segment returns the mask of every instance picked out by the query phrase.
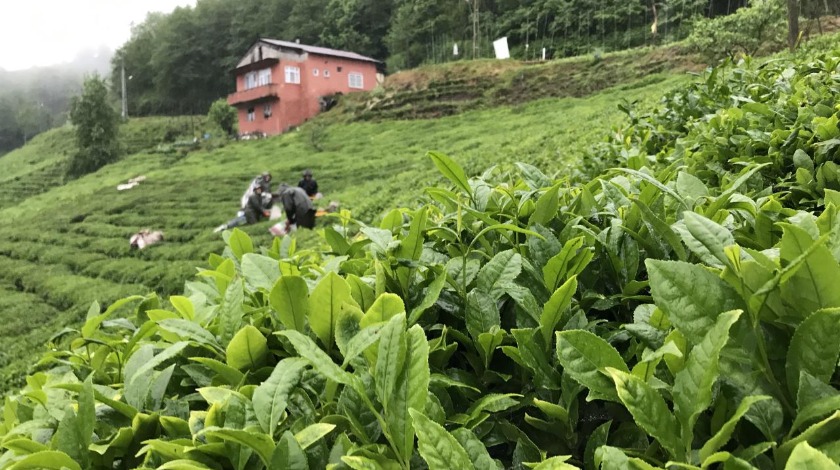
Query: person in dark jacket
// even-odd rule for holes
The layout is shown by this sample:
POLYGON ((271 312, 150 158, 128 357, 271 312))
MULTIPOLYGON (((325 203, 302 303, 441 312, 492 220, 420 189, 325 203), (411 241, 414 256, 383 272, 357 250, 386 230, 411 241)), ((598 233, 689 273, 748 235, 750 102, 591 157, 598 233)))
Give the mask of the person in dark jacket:
POLYGON ((227 223, 218 227, 213 231, 217 232, 243 225, 256 223, 269 216, 269 210, 266 206, 263 197, 263 185, 256 185, 253 189, 253 193, 249 196, 246 204, 243 210, 244 214, 233 219, 227 223))
POLYGON ((300 180, 298 187, 302 188, 306 193, 308 197, 318 199, 320 195, 318 191, 318 185, 316 181, 313 177, 312 171, 307 169, 303 173, 303 179, 300 180))
POLYGON ((287 220, 287 227, 290 231, 294 225, 311 229, 314 228, 315 216, 316 212, 312 203, 305 190, 299 187, 291 187, 285 184, 281 184, 274 196, 282 204, 287 220))
POLYGON ((254 193, 249 197, 248 202, 244 210, 244 215, 247 224, 253 224, 258 222, 266 216, 268 209, 265 204, 263 196, 263 185, 259 185, 254 188, 254 193))
MULTIPOLYGON (((267 170, 254 178, 241 198, 240 207, 243 212, 248 203, 248 201, 257 186, 263 187, 262 188, 264 196, 271 193, 271 185, 272 175, 267 170)), ((270 200, 267 205, 270 206, 270 200)))

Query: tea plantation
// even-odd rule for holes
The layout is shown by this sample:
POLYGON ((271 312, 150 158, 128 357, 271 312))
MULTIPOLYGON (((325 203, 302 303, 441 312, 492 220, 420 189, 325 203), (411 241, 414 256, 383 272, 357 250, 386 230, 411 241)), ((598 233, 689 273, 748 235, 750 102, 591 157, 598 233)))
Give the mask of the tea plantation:
MULTIPOLYGON (((307 127, 284 137, 171 156, 139 152, 90 176, 4 207, 0 275, 11 298, 6 333, 36 346, 39 336, 66 324, 21 391, 6 397, 0 427, 0 468, 331 469, 817 469, 840 469, 840 216, 840 49, 828 40, 796 55, 724 65, 692 80, 674 77, 653 85, 615 89, 582 100, 548 100, 427 121, 390 121, 307 127), (215 236, 207 230, 230 216, 244 181, 265 167, 287 181, 307 166, 348 210, 314 233, 272 241, 260 225, 215 236), (126 236, 143 225, 166 230, 167 243, 137 254, 128 252, 126 236), (148 181, 125 193, 115 192, 116 183, 143 173, 148 181)), ((8 155, 12 177, 26 178, 18 152, 8 155)))
MULTIPOLYGON (((622 121, 616 104, 625 99, 651 99, 686 78, 652 75, 640 89, 631 85, 585 99, 544 100, 525 105, 472 112, 443 119, 337 124, 321 128, 319 122, 278 138, 231 144, 218 149, 189 152, 151 153, 168 134, 189 135, 196 124, 192 118, 135 119, 122 128, 124 139, 133 146, 147 149, 82 179, 63 185, 63 163, 73 150, 71 130, 62 128, 40 136, 27 146, 0 159, 0 216, 5 222, 0 228, 0 283, 3 305, 0 338, 15 338, 2 349, 0 389, 21 385, 27 367, 52 334, 79 321, 93 299, 106 305, 126 295, 155 291, 165 296, 182 291, 184 281, 205 264, 209 253, 222 249, 222 239, 211 230, 236 215, 239 198, 252 177, 264 170, 272 170, 275 180, 296 183, 303 169, 312 168, 328 200, 338 200, 358 218, 371 221, 389 207, 411 203, 421 197, 423 187, 439 179, 424 154, 430 148, 446 148, 473 172, 492 164, 526 159, 552 171, 566 168, 582 150, 603 138, 603 130, 622 121), (165 232, 166 242, 140 253, 129 250, 128 237, 142 228, 160 229, 165 232), (115 186, 141 174, 148 177, 141 185, 120 193, 115 186), (312 145, 313 132, 317 133, 319 151, 312 145), (581 128, 581 121, 594 124, 581 128)), ((264 243, 270 243, 267 222, 246 229, 264 243)))

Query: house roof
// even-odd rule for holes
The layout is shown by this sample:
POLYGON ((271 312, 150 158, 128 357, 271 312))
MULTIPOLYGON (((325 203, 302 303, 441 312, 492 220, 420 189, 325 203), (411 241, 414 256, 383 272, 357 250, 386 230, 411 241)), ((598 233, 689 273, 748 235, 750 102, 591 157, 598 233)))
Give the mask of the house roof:
POLYGON ((285 41, 267 38, 261 38, 259 41, 272 45, 278 46, 282 48, 297 49, 309 53, 327 56, 339 57, 354 60, 370 62, 380 64, 381 61, 352 52, 301 44, 295 42, 285 41))

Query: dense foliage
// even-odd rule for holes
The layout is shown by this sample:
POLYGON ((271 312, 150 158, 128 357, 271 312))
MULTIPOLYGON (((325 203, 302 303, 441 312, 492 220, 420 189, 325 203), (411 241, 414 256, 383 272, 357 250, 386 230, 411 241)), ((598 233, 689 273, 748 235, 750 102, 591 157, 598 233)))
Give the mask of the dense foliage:
MULTIPOLYGON (((117 51, 113 61, 114 77, 124 66, 133 79, 128 83, 129 115, 204 113, 212 102, 232 91, 234 83, 229 72, 258 37, 270 37, 354 51, 386 62, 391 72, 427 63, 435 63, 473 57, 473 19, 477 18, 478 57, 493 57, 491 41, 507 35, 514 58, 533 60, 539 58, 544 46, 550 59, 662 43, 685 37, 690 31, 690 20, 695 16, 712 17, 730 14, 747 3, 743 0, 537 0, 522 2, 498 0, 478 2, 478 17, 474 15, 475 2, 459 0, 312 0, 304 2, 289 0, 246 0, 235 2, 220 0, 200 0, 194 8, 179 8, 169 15, 153 14, 134 28, 131 39, 117 51), (453 56, 453 46, 458 43, 459 55, 453 56)), ((823 12, 821 2, 815 11, 823 12)))
POLYGON ((712 60, 741 55, 755 55, 762 47, 779 49, 784 43, 786 28, 784 17, 785 7, 780 0, 757 0, 749 7, 740 9, 731 15, 696 21, 686 43, 689 50, 699 53, 712 60))
POLYGON ((292 237, 259 251, 240 230, 226 234, 227 248, 166 304, 154 295, 124 299, 103 310, 93 304, 82 327, 63 330, 22 393, 5 401, 1 465, 12 468, 431 468, 633 468, 835 468, 840 458, 838 381, 840 280, 840 172, 839 51, 796 63, 781 60, 709 71, 703 81, 667 96, 661 107, 645 116, 628 107, 632 122, 591 155, 578 183, 549 177, 529 164, 492 168, 472 179, 450 158, 433 152, 430 159, 455 188, 429 188, 427 204, 415 210, 392 210, 374 227, 341 212, 324 232, 324 250, 300 250, 292 237))
POLYGON ((228 135, 235 135, 237 126, 237 114, 236 109, 229 105, 226 100, 221 99, 214 102, 211 106, 208 113, 207 119, 228 135))
POLYGON ((118 133, 119 129, 119 118, 108 97, 108 89, 105 80, 95 75, 85 79, 82 93, 72 99, 70 107, 70 118, 74 126, 77 152, 71 159, 68 165, 68 176, 78 176, 95 171, 107 164, 114 162, 119 155, 118 133))
MULTIPOLYGON (((361 220, 373 220, 388 208, 414 204, 424 188, 440 180, 431 162, 422 156, 423 148, 447 148, 471 174, 491 164, 516 161, 526 154, 532 163, 552 172, 561 168, 603 138, 603 130, 624 120, 615 103, 626 97, 654 104, 664 91, 686 81, 687 77, 656 75, 637 82, 600 65, 580 75, 578 82, 604 83, 604 76, 619 87, 579 99, 550 99, 507 107, 493 107, 433 120, 381 120, 377 122, 336 122, 332 113, 302 127, 300 131, 268 139, 232 143, 221 149, 209 150, 204 139, 196 145, 192 140, 206 132, 218 135, 201 116, 131 118, 120 125, 120 142, 126 156, 91 175, 65 182, 66 162, 74 152, 72 127, 50 131, 0 159, 0 252, 0 337, 0 392, 18 390, 54 332, 83 320, 92 298, 106 305, 122 297, 154 291, 163 296, 178 293, 211 252, 221 251, 224 242, 210 230, 234 215, 245 186, 257 173, 270 169, 277 181, 297 182, 303 169, 312 168, 327 197, 322 203, 337 200, 361 220), (145 227, 164 231, 166 243, 138 252, 129 248, 128 237, 145 227), (115 186, 141 174, 148 179, 130 191, 116 191, 115 186), (321 151, 314 150, 311 137, 316 137, 321 151)), ((268 221, 244 228, 258 244, 270 243, 268 228, 273 222, 268 221)), ((427 106, 446 104, 419 91, 399 96, 427 106)), ((451 66, 436 68, 439 73, 464 73, 451 66)), ((504 81, 485 91, 495 93, 506 89, 504 81)), ((549 73, 562 65, 552 64, 540 68, 549 73)), ((306 237, 298 238, 299 245, 309 246, 306 237)))

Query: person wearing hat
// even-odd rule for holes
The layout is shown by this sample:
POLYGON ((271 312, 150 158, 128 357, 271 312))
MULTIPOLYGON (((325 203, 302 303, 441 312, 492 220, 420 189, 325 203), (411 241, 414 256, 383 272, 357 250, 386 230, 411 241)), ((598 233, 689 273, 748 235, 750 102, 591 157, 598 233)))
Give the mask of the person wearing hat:
POLYGON ((272 177, 271 172, 265 171, 257 178, 257 182, 263 189, 263 194, 269 194, 271 190, 271 185, 272 177))
POLYGON ((220 226, 213 231, 217 232, 247 224, 253 224, 258 222, 269 215, 269 211, 263 199, 263 186, 258 184, 253 188, 253 192, 249 197, 246 204, 242 209, 243 214, 220 226))
POLYGON ((316 181, 313 177, 312 171, 308 169, 303 172, 303 178, 299 181, 298 187, 303 189, 309 198, 314 199, 319 199, 323 196, 318 191, 318 185, 316 181))
MULTIPOLYGON (((263 194, 266 195, 270 194, 271 190, 271 183, 272 177, 271 172, 265 171, 253 179, 246 191, 241 198, 240 205, 241 210, 239 215, 243 215, 249 200, 253 193, 255 188, 258 186, 262 187, 263 194)), ((266 203, 270 206, 270 200, 266 203)))
POLYGON ((315 218, 315 210, 311 200, 304 189, 300 187, 292 187, 284 183, 279 186, 277 191, 274 195, 275 199, 281 203, 286 216, 286 225, 287 231, 291 231, 296 227, 314 228, 315 218))

